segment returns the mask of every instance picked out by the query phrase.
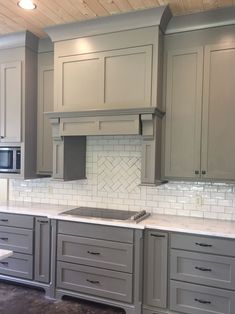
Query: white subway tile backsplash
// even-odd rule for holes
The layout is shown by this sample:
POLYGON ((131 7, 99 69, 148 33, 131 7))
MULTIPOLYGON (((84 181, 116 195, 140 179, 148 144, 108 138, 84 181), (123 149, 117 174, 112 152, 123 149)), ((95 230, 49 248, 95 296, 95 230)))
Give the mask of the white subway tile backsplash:
POLYGON ((70 182, 60 182, 52 180, 48 178, 24 181, 22 180, 10 180, 9 198, 13 200, 31 202, 38 202, 78 206, 89 206, 106 207, 115 209, 136 210, 144 209, 153 213, 222 219, 231 220, 235 220, 235 185, 222 183, 188 182, 174 181, 156 187, 140 185, 141 149, 141 136, 99 136, 99 137, 87 137, 87 180, 74 181, 70 182))

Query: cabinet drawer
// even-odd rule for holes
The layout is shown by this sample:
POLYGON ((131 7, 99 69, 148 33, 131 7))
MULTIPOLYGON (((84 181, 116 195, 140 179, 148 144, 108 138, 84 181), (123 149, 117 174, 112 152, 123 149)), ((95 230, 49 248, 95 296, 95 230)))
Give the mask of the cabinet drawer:
POLYGON ((20 228, 33 229, 34 223, 34 218, 31 216, 15 214, 1 213, 0 214, 0 225, 5 226, 19 227, 20 228))
POLYGON ((212 288, 175 281, 171 281, 170 285, 170 309, 176 311, 183 313, 192 314, 234 314, 235 304, 235 292, 231 291, 214 288, 212 288))
POLYGON ((59 260, 67 262, 76 263, 108 269, 132 273, 133 248, 132 244, 121 243, 102 240, 98 240, 89 238, 70 236, 60 234, 58 237, 58 249, 57 254, 59 260))
POLYGON ((208 253, 220 255, 231 256, 235 257, 235 240, 225 239, 213 237, 197 236, 196 235, 182 234, 173 233, 172 235, 171 233, 171 248, 193 251, 208 253))
POLYGON ((131 302, 132 300, 132 275, 130 274, 123 273, 107 270, 91 267, 61 262, 57 262, 57 284, 58 288, 61 288, 87 294, 90 294, 101 297, 120 301, 131 302))
POLYGON ((171 249, 171 279, 180 280, 189 282, 194 283, 222 288, 235 290, 235 258, 218 256, 190 252, 171 249))
POLYGON ((89 117, 67 118, 61 118, 60 123, 60 136, 71 136, 80 135, 78 136, 87 135, 136 135, 140 134, 140 126, 139 115, 121 115, 117 116, 105 116, 89 117))
POLYGON ((133 243, 133 232, 135 232, 131 229, 117 227, 113 227, 100 225, 91 224, 75 222, 63 221, 59 221, 58 228, 58 233, 70 235, 79 236, 90 238, 100 239, 113 241, 120 242, 133 243))
POLYGON ((33 232, 32 230, 24 229, 9 227, 0 226, 0 248, 3 249, 11 250, 15 252, 21 253, 32 254, 33 248, 33 232))
POLYGON ((28 279, 32 279, 33 277, 33 259, 32 255, 28 255, 24 254, 14 253, 11 257, 7 258, 2 261, 0 261, 0 274, 12 276, 22 278, 28 279))

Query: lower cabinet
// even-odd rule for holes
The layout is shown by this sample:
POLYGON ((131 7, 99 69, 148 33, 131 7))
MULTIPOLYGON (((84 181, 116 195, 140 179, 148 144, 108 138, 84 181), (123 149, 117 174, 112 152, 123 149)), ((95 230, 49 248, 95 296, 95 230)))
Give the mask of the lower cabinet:
POLYGON ((58 221, 57 248, 57 258, 56 267, 57 271, 56 280, 56 292, 60 295, 70 295, 78 297, 118 306, 125 309, 126 313, 141 314, 141 302, 142 264, 141 262, 143 254, 141 241, 142 237, 142 230, 138 230, 125 228, 66 221, 58 221))
POLYGON ((14 277, 16 281, 25 279, 35 283, 49 284, 50 280, 50 256, 51 252, 50 248, 51 244, 51 231, 50 220, 46 218, 16 214, 0 213, 0 249, 7 249, 13 251, 13 255, 1 261, 0 262, 0 276, 3 275, 8 277, 12 281, 14 277))
POLYGON ((155 230, 148 230, 145 234, 145 238, 144 271, 144 304, 151 307, 166 308, 167 306, 167 276, 168 248, 168 234, 165 232, 159 232, 155 230))

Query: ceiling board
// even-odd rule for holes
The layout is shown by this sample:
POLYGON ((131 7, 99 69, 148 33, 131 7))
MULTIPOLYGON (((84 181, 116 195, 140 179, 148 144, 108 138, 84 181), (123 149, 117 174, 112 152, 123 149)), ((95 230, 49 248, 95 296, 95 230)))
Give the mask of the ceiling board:
POLYGON ((33 0, 37 5, 37 10, 31 11, 27 11, 23 10, 17 6, 18 0, 0 0, 0 35, 3 34, 20 31, 27 29, 40 37, 46 36, 42 28, 53 25, 73 22, 109 15, 136 10, 154 7, 169 4, 174 15, 180 15, 209 10, 215 8, 235 5, 235 0, 62 0, 33 0))

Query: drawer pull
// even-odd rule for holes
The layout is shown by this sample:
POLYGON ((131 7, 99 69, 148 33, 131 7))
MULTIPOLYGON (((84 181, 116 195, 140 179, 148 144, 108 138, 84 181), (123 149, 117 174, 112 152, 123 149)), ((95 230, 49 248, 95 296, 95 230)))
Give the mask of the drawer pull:
POLYGON ((86 279, 86 281, 92 284, 99 284, 100 282, 96 280, 92 280, 86 279))
POLYGON ((41 223, 45 224, 49 222, 46 220, 36 220, 40 223, 41 223))
POLYGON ((212 247, 212 245, 211 244, 201 243, 196 242, 195 244, 202 247, 212 247))
POLYGON ((8 262, 5 261, 1 261, 0 264, 5 265, 3 266, 8 266, 8 262))
POLYGON ((211 272, 212 270, 212 269, 201 267, 197 267, 196 265, 195 269, 198 270, 206 272, 211 272))
POLYGON ((166 235, 154 234, 151 233, 151 236, 159 238, 164 238, 165 236, 166 235))
POLYGON ((100 255, 100 253, 98 252, 87 251, 88 254, 93 255, 100 255))
POLYGON ((211 304, 211 301, 208 301, 195 298, 194 301, 198 302, 202 304, 211 304))
POLYGON ((8 238, 6 237, 1 237, 0 240, 7 241, 8 241, 8 238))
POLYGON ((8 219, 0 219, 1 222, 8 222, 8 219))

